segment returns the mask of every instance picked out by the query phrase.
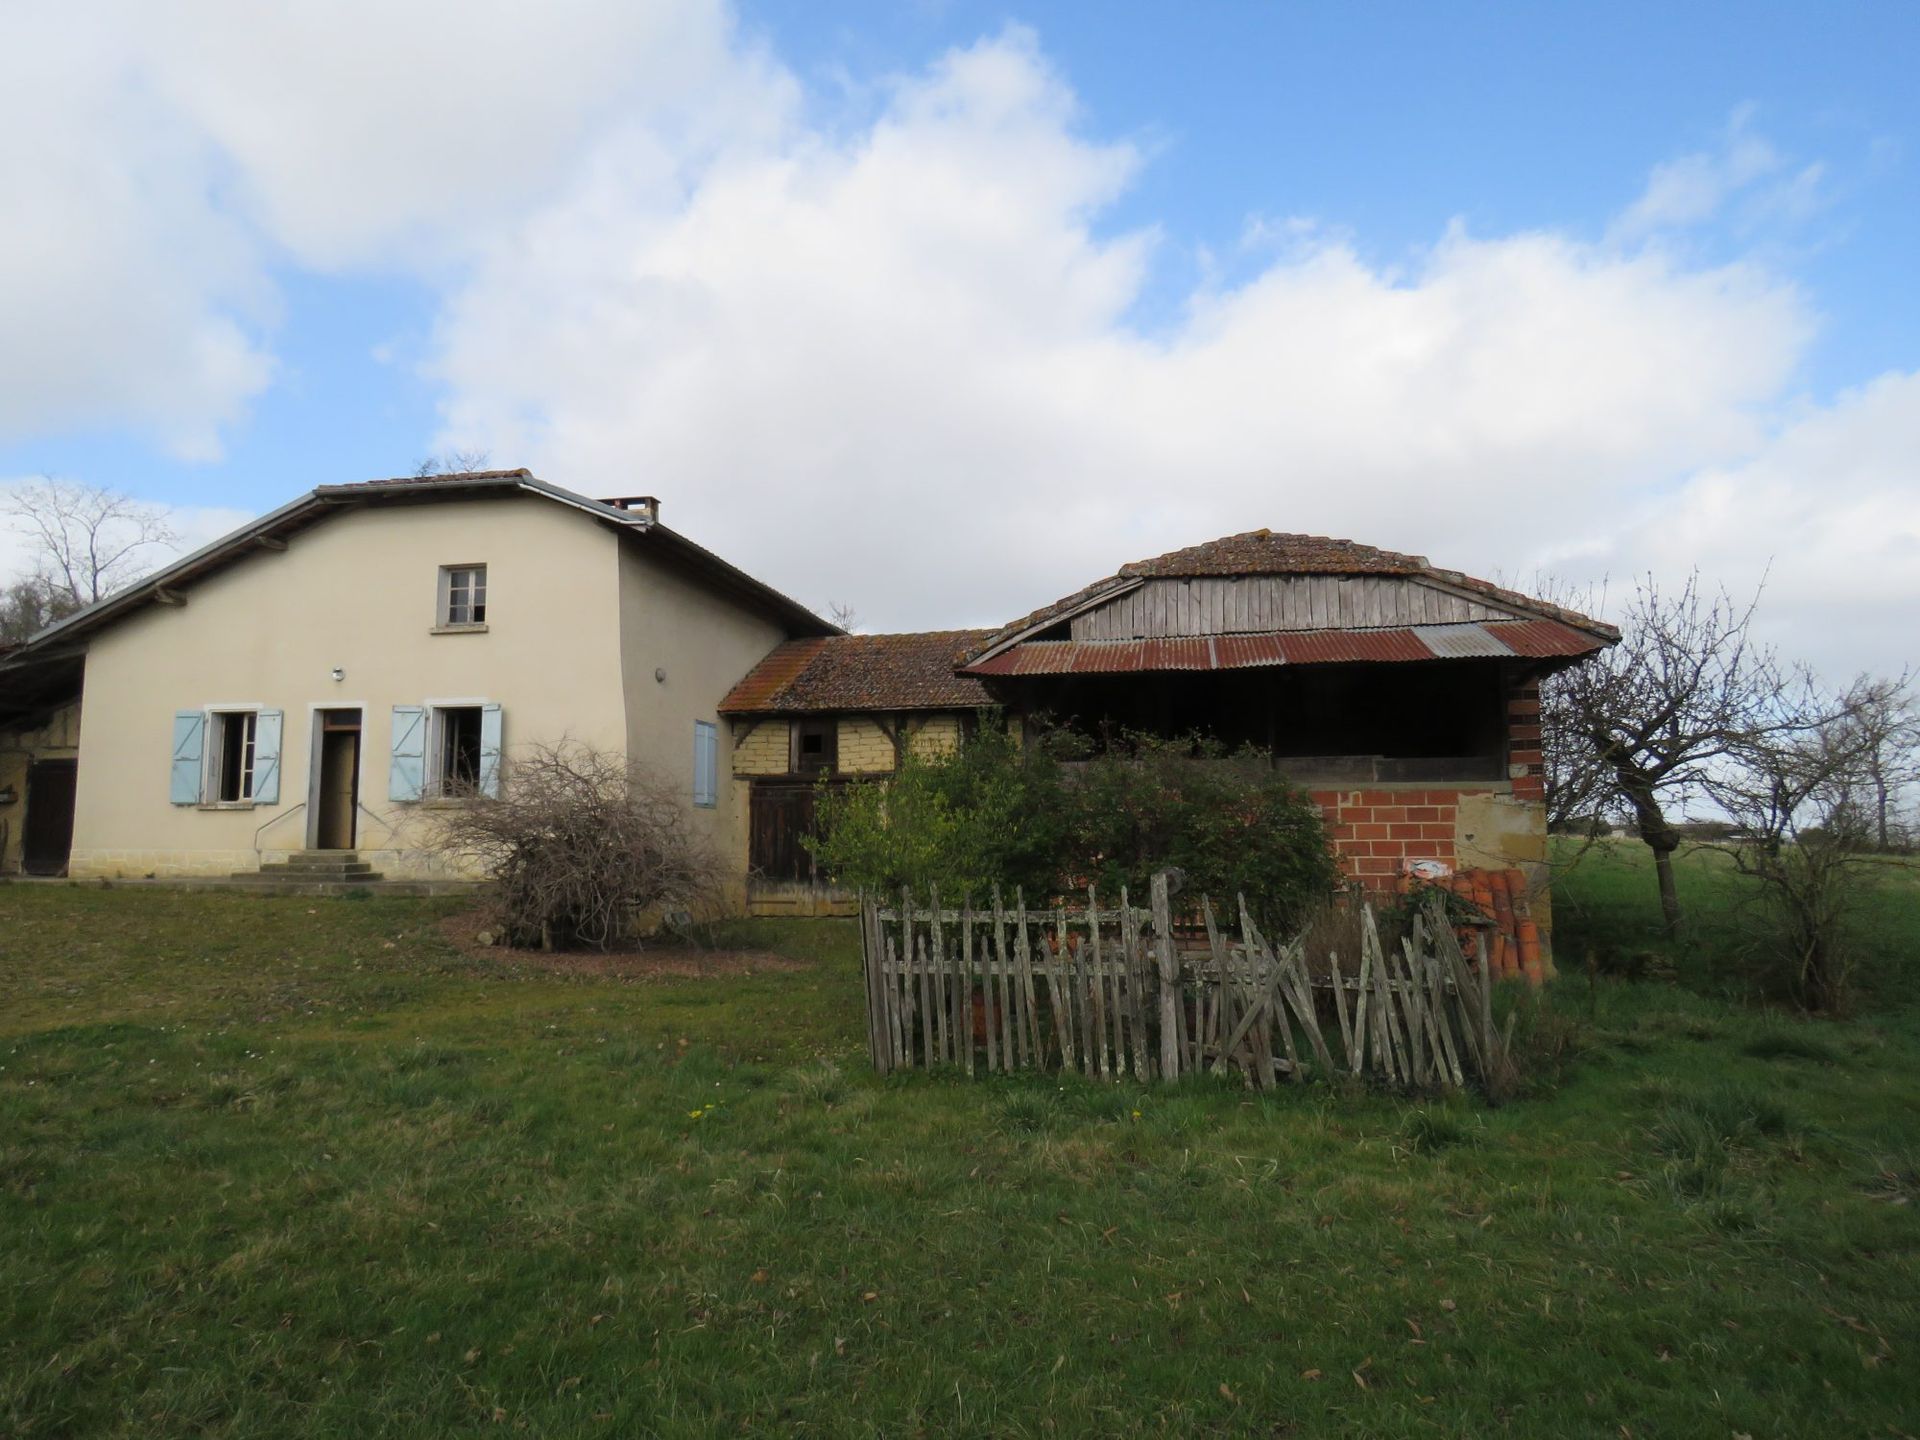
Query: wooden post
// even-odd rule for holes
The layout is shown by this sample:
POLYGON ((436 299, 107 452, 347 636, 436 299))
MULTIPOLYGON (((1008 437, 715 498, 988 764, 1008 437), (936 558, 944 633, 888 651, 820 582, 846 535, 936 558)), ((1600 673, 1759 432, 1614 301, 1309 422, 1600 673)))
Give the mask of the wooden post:
POLYGON ((871 1060, 877 1072, 883 1075, 890 1072, 890 1048, 884 1044, 884 1004, 880 987, 879 957, 874 942, 874 934, 877 921, 877 906, 863 889, 860 893, 863 976, 866 990, 868 1037, 871 1060))
POLYGON ((1350 1066, 1354 1058, 1354 1038, 1349 1025, 1349 1010, 1347 1005, 1343 978, 1337 952, 1329 950, 1329 963, 1335 999, 1336 1014, 1343 1046, 1343 1058, 1350 1066))
POLYGON ((926 936, 915 934, 915 957, 919 973, 918 994, 922 1014, 920 1027, 923 1068, 931 1069, 936 1061, 935 1044, 936 1032, 934 999, 928 958, 928 942, 926 936))
POLYGON ((1033 1052, 1033 1060, 1036 1067, 1045 1069, 1046 1064, 1045 1041, 1038 1024, 1037 999, 1033 976, 1023 888, 1016 887, 1017 921, 1016 926, 1017 965, 1033 1052))
POLYGON ((1064 907, 1057 907, 1055 931, 1056 945, 1049 963, 1049 984, 1058 1040, 1061 1047, 1063 1069, 1074 1070, 1079 1066, 1075 1041, 1075 1014, 1071 978, 1072 942, 1064 907))
POLYGON ((938 885, 930 885, 930 913, 929 950, 934 991, 936 1026, 936 1056, 943 1063, 953 1059, 950 1034, 953 1015, 952 996, 945 963, 938 885))
POLYGON ((1153 874, 1150 887, 1153 924, 1155 929, 1160 980, 1161 1074, 1163 1081, 1172 1082, 1180 1075, 1179 1037, 1179 986, 1178 963, 1172 932, 1167 873, 1159 870, 1153 874))
POLYGON ((975 976, 972 909, 969 896, 963 896, 960 978, 966 1017, 960 1032, 960 1041, 964 1048, 964 1067, 969 1078, 974 1077, 976 1061, 974 1033, 975 1021, 975 976))
POLYGON ((1005 944, 1005 913, 999 888, 996 884, 993 891, 993 944, 999 987, 999 1000, 1001 1008, 1001 1045, 1005 1069, 1012 1071, 1015 1067, 1015 1034, 1019 1031, 1019 1048, 1021 1063, 1025 1063, 1025 1035, 1014 1022, 1016 1018, 1010 1013, 1009 1006, 1016 996, 1016 988, 1013 984, 1005 944))
POLYGON ((1147 965, 1136 916, 1133 911, 1126 887, 1122 885, 1120 893, 1121 941, 1126 970, 1129 1008, 1128 1023, 1131 1033, 1135 1074, 1140 1081, 1150 1080, 1150 1064, 1146 1040, 1146 983, 1147 965))

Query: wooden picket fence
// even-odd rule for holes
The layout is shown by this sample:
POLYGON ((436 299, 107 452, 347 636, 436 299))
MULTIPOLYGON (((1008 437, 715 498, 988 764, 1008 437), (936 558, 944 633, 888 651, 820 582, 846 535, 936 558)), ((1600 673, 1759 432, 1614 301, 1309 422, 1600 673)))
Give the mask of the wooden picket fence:
POLYGON ((1099 1079, 1170 1080, 1194 1072, 1236 1073, 1255 1087, 1315 1077, 1367 1077, 1409 1091, 1504 1085, 1511 1077, 1511 1015, 1504 1034, 1495 1028, 1485 932, 1471 935, 1472 958, 1435 900, 1396 947, 1383 945, 1371 906, 1362 906, 1358 956, 1326 955, 1325 974, 1310 966, 1301 941, 1276 942, 1259 933, 1241 896, 1229 931, 1204 897, 1190 933, 1176 931, 1165 873, 1153 876, 1149 907, 1137 908, 1123 888, 1116 906, 1103 907, 1091 886, 1083 908, 1029 909, 1019 895, 1009 908, 996 891, 989 908, 943 908, 936 891, 922 907, 904 890, 896 908, 862 897, 861 920, 870 1055, 879 1072, 950 1065, 969 1074, 1020 1069, 1077 1070, 1099 1079))

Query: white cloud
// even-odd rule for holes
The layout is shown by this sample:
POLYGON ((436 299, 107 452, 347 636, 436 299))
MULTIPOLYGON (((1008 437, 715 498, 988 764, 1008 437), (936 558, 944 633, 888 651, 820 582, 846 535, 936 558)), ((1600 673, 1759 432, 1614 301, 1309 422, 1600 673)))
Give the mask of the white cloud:
POLYGON ((0 352, 0 434, 100 422, 144 424, 182 451, 202 454, 270 378, 275 268, 404 270, 442 293, 430 371, 446 388, 444 432, 422 448, 478 447, 584 491, 661 493, 670 521, 797 595, 849 601, 876 627, 993 622, 1071 590, 1127 559, 1257 525, 1345 534, 1484 573, 1523 575, 1546 563, 1578 576, 1700 564, 1738 583, 1772 556, 1781 636, 1839 663, 1897 667, 1904 641, 1881 622, 1887 594, 1913 596, 1915 499, 1898 463, 1913 452, 1914 377, 1891 375, 1825 409, 1794 399, 1815 313, 1788 277, 1758 262, 1706 263, 1688 252, 1687 228, 1802 216, 1821 203, 1820 167, 1790 161, 1737 114, 1716 146, 1661 166, 1597 244, 1555 230, 1490 236, 1451 225, 1423 253, 1380 265, 1333 218, 1295 215, 1277 194, 1240 235, 1234 285, 1208 277, 1167 327, 1134 324, 1166 243, 1152 228, 1115 236, 1102 221, 1142 167, 1179 159, 1092 134, 1033 36, 1017 28, 861 92, 858 118, 815 119, 801 85, 705 0, 289 4, 127 0, 119 9, 30 4, 11 16, 0 56, 0 182, 32 201, 0 236, 0 331, 36 341, 0 352), (1862 565, 1862 529, 1883 549, 1862 565))
POLYGON ((308 0, 263 6, 250 0, 115 0, 80 7, 51 0, 16 0, 0 24, 0 185, 10 200, 0 250, 0 437, 105 424, 134 425, 189 458, 217 456, 220 433, 271 380, 275 265, 407 267, 442 274, 461 264, 471 236, 518 214, 562 181, 586 137, 647 117, 661 142, 698 155, 715 125, 731 134, 774 123, 793 95, 790 84, 734 38, 726 12, 712 0, 556 0, 536 6, 509 0, 308 0))
POLYGON ((797 594, 852 601, 876 627, 996 621, 1071 590, 1127 559, 1258 525, 1346 534, 1484 572, 1633 570, 1676 534, 1645 519, 1696 502, 1687 475, 1783 453, 1773 420, 1814 326, 1808 304, 1789 281, 1752 265, 1689 266, 1669 246, 1593 245, 1548 232, 1482 238, 1456 224, 1402 271, 1370 266, 1340 234, 1293 221, 1264 269, 1245 285, 1195 294, 1173 332, 1149 337, 1128 324, 1157 244, 1154 235, 1101 236, 1093 223, 1141 162, 1132 147, 1089 140, 1076 127, 1071 92, 1018 30, 902 82, 871 127, 837 139, 800 130, 730 151, 673 197, 625 182, 619 147, 604 149, 590 181, 537 213, 490 250, 445 310, 435 365, 450 391, 446 439, 529 460, 545 475, 588 490, 660 492, 674 522, 797 594))
MULTIPOLYGON (((1694 567, 1743 594, 1766 581, 1758 625, 1788 655, 1817 658, 1836 679, 1861 671, 1895 672, 1920 662, 1912 618, 1920 611, 1920 372, 1885 375, 1827 407, 1808 410, 1745 461, 1706 468, 1656 505, 1644 506, 1636 524, 1619 533, 1610 549, 1618 568, 1648 568, 1674 576, 1694 567)), ((1605 563, 1605 552, 1587 563, 1605 563)))

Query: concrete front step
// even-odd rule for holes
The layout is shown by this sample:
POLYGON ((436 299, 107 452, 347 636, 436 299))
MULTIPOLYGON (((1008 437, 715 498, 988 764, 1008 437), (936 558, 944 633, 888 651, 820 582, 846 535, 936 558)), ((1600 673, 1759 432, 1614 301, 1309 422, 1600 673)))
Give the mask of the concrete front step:
POLYGON ((258 871, 233 872, 237 878, 259 873, 288 878, 336 879, 341 878, 379 878, 369 862, 352 862, 332 865, 309 864, 297 865, 267 863, 261 865, 258 871))

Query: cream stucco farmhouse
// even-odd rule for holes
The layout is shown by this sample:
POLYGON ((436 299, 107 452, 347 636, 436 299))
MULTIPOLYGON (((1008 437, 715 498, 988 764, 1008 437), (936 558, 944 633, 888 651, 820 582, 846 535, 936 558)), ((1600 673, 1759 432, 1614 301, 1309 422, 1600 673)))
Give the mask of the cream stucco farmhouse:
MULTIPOLYGON (((741 850, 744 801, 727 782, 732 750, 716 704, 738 678, 784 640, 833 633, 833 627, 659 522, 658 505, 648 496, 600 503, 547 484, 521 470, 321 487, 39 636, 0 668, 0 729, 12 722, 22 752, 43 732, 63 741, 78 718, 85 739, 63 776, 71 789, 69 845, 50 835, 36 856, 31 811, 11 843, 13 862, 81 877, 223 876, 270 866, 295 852, 352 851, 379 874, 430 875, 437 861, 416 843, 422 811, 451 790, 497 787, 503 753, 516 743, 567 738, 630 754, 685 794, 696 824, 724 854, 741 850)), ((50 789, 37 803, 58 810, 61 798, 50 789)))

